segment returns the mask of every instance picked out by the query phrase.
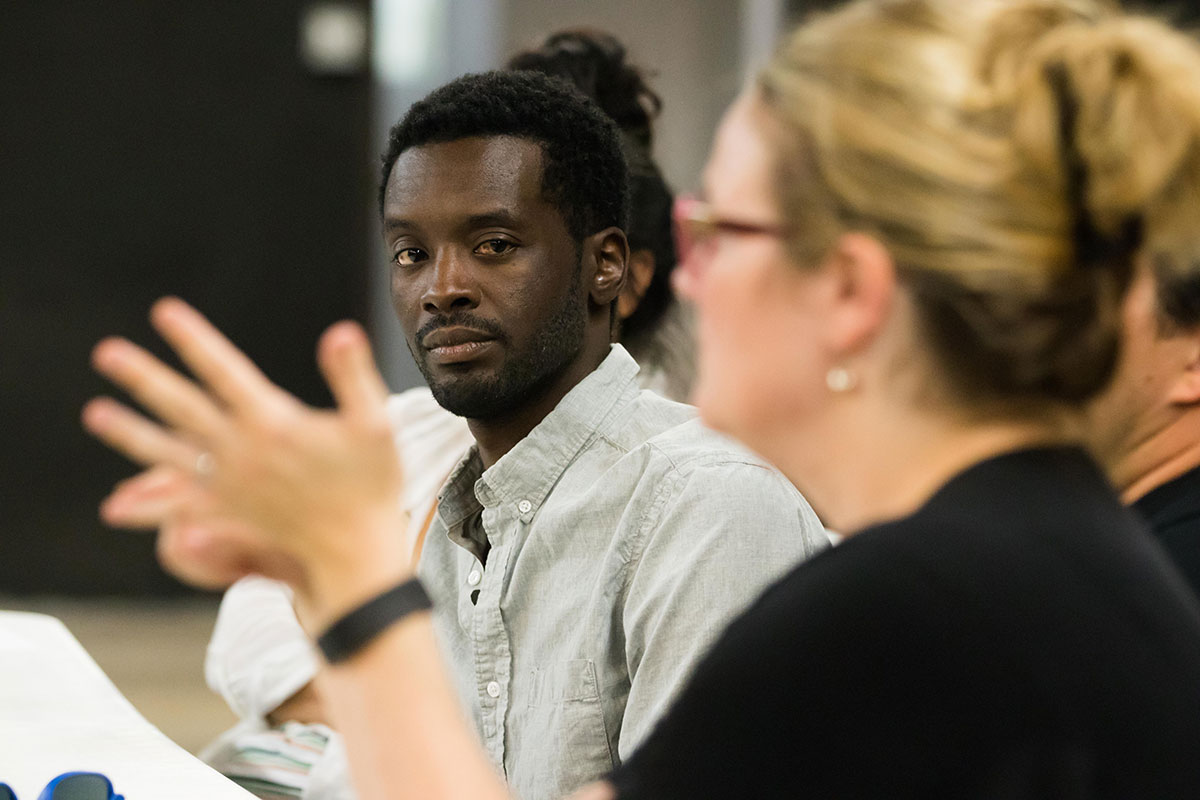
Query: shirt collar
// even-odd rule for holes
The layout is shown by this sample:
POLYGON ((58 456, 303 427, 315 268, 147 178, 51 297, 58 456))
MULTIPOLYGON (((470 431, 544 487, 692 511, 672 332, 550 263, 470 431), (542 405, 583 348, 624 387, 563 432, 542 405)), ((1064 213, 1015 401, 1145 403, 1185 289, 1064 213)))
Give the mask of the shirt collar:
POLYGON ((638 365, 621 345, 615 343, 599 367, 577 384, 533 430, 490 468, 484 471, 475 446, 452 474, 439 498, 441 516, 449 529, 480 509, 513 503, 521 520, 528 523, 567 467, 579 452, 623 406, 634 398, 639 390, 636 384, 638 365))

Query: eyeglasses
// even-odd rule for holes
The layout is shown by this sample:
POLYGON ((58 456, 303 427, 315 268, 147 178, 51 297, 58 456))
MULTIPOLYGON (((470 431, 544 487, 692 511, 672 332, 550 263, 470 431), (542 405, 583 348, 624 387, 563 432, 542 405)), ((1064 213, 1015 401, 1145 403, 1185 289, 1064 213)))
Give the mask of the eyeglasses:
MULTIPOLYGON (((71 772, 60 775, 52 780, 38 796, 38 800, 124 800, 123 796, 115 794, 111 783, 107 777, 99 773, 81 772, 71 772)), ((15 793, 7 784, 0 783, 0 800, 17 800, 15 793)))
POLYGON ((719 233, 779 237, 787 236, 788 230, 780 225, 747 222, 720 218, 709 204, 691 195, 680 195, 675 198, 672 214, 676 247, 677 263, 694 270, 699 266, 694 260, 719 233))

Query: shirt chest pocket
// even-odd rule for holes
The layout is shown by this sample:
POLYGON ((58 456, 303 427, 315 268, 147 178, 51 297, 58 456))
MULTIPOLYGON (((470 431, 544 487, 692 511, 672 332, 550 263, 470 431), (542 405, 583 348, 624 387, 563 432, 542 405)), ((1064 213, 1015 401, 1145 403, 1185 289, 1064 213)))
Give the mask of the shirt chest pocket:
POLYGON ((539 769, 555 774, 541 776, 541 780, 569 790, 605 774, 616 766, 612 753, 595 666, 591 660, 579 659, 554 663, 535 670, 529 702, 525 711, 529 718, 526 731, 535 735, 543 747, 549 746, 560 757, 543 759, 539 769))
POLYGON ((573 702, 592 702, 599 706, 600 699, 598 683, 593 661, 586 659, 578 659, 560 662, 535 670, 530 700, 530 705, 534 707, 544 707, 573 702))

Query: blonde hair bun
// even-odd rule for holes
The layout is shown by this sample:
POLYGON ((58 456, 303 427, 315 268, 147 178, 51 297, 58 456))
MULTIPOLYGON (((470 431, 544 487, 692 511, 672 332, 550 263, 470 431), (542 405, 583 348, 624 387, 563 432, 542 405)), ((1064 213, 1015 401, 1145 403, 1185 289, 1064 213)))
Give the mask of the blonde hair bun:
POLYGON ((1200 235, 1200 48, 1192 39, 1154 18, 1130 15, 1093 0, 859 0, 833 12, 817 15, 786 40, 757 82, 762 105, 778 124, 779 204, 798 232, 793 252, 800 263, 817 258, 839 233, 853 229, 872 233, 887 245, 915 302, 947 396, 975 409, 1081 403, 1105 385, 1116 357, 1118 304, 1130 280, 1133 248, 1172 253, 1170 263, 1197 265, 1200 235))

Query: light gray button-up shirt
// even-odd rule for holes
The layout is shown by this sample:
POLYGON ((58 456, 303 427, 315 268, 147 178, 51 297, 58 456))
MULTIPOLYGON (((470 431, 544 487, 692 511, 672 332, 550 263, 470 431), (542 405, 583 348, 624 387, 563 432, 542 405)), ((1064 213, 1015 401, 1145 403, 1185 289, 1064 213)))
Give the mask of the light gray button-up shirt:
POLYGON ((434 603, 434 622, 454 679, 490 755, 521 800, 553 800, 613 769, 651 729, 705 650, 728 621, 780 574, 827 543, 819 521, 792 485, 753 455, 698 423, 693 407, 669 401, 636 386, 637 363, 617 344, 599 368, 574 388, 532 432, 485 472, 474 448, 444 486, 418 569, 434 603))

